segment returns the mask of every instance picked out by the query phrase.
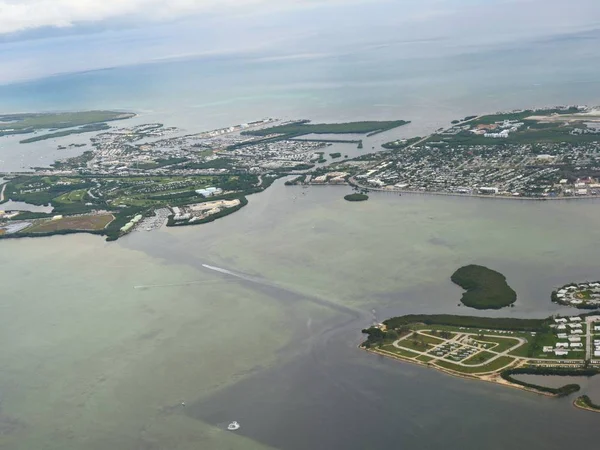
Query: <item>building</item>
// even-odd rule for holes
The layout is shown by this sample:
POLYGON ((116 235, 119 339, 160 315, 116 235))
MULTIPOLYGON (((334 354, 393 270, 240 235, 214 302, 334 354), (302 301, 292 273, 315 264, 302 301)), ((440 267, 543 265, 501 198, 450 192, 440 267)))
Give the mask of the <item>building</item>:
POLYGON ((569 352, 566 350, 556 349, 554 352, 555 355, 558 356, 567 356, 569 352))
POLYGON ((572 322, 581 322, 582 319, 581 318, 576 316, 577 317, 571 317, 568 319, 572 322))
POLYGON ((554 351, 552 350, 554 350, 552 346, 544 346, 543 348, 543 352, 546 353, 550 353, 554 351))
POLYGON ((494 187, 481 187, 480 189, 479 187, 479 192, 483 194, 497 194, 498 192, 498 188, 494 187))
POLYGON ((556 347, 559 348, 567 348, 569 347, 569 343, 565 342, 558 342, 557 344, 556 342, 556 347))
POLYGON ((574 343, 570 343, 570 347, 573 348, 579 348, 583 347, 583 343, 582 343, 572 342, 574 343))

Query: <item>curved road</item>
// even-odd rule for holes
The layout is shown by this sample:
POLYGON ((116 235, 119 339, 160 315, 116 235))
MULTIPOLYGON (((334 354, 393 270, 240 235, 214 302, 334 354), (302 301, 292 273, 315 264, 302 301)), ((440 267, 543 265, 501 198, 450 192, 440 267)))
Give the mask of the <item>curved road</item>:
POLYGON ((6 183, 2 185, 2 190, 0 192, 0 203, 4 202, 5 199, 4 194, 5 196, 5 191, 7 184, 8 183, 6 183))
MULTIPOLYGON (((500 353, 497 353, 492 350, 487 349, 485 350, 480 349, 471 345, 459 343, 457 341, 465 336, 479 336, 475 333, 459 333, 451 339, 445 341, 427 352, 421 352, 403 347, 399 345, 399 342, 411 336, 411 334, 397 340, 393 344, 396 348, 409 350, 415 353, 435 358, 431 361, 434 362, 441 359, 455 364, 467 367, 478 367, 486 365, 503 356, 509 356, 508 354, 526 343, 525 339, 515 336, 507 337, 495 335, 482 335, 485 337, 519 340, 518 344, 500 353), (495 353, 495 356, 479 364, 465 364, 461 361, 450 361, 443 356, 439 357, 435 357, 430 353, 438 347, 449 342, 456 342, 464 346, 476 348, 480 351, 471 356, 471 357, 482 351, 487 351, 491 353, 495 353)), ((511 358, 520 359, 525 359, 521 357, 510 355, 511 358)), ((417 331, 417 334, 422 334, 420 331, 417 331)), ((423 334, 424 336, 431 336, 427 334, 423 334)), ((420 330, 424 332, 428 330, 420 330)))

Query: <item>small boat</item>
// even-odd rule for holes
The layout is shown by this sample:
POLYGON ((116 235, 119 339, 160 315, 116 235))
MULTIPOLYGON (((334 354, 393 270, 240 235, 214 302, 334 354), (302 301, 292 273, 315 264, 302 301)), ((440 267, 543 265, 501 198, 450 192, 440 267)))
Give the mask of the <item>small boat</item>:
POLYGON ((240 424, 236 421, 234 421, 230 423, 227 428, 230 431, 234 431, 239 429, 240 428, 240 424))

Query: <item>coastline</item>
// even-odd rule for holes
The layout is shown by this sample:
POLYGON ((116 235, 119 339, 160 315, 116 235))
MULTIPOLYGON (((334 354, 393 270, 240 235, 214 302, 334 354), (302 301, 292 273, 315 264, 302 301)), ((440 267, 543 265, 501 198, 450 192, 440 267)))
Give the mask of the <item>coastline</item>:
MULTIPOLYGON (((536 394, 553 398, 557 398, 558 395, 547 392, 540 391, 532 388, 508 382, 501 377, 500 373, 494 372, 483 373, 479 376, 460 373, 453 370, 431 365, 427 363, 404 357, 381 350, 371 349, 367 349, 359 345, 358 348, 365 351, 375 354, 404 362, 412 363, 418 365, 445 373, 449 375, 470 380, 476 380, 500 385, 534 393, 536 394)), ((519 367, 519 364, 517 364, 509 368, 515 368, 519 367)), ((507 369, 507 366, 501 370, 507 369)))
MULTIPOLYGON (((513 200, 518 201, 522 200, 529 201, 554 201, 599 199, 600 195, 590 195, 567 197, 527 197, 502 195, 466 194, 448 192, 430 191, 421 191, 398 189, 389 189, 368 187, 355 182, 351 177, 347 184, 362 189, 372 192, 380 192, 394 194, 423 195, 433 195, 457 197, 472 198, 480 198, 500 200, 513 200)), ((320 184, 308 184, 312 186, 320 184)))
POLYGON ((578 408, 579 409, 596 413, 600 413, 600 409, 595 409, 588 406, 584 405, 578 403, 579 397, 577 397, 572 403, 574 407, 578 408))

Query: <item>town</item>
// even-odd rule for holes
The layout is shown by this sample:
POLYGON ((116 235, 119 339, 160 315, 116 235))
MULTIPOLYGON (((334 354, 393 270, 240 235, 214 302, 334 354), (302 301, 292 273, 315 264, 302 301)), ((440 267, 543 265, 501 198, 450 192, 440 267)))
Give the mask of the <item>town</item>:
POLYGON ((416 192, 502 197, 552 199, 596 196, 600 194, 600 111, 582 107, 561 107, 549 109, 523 111, 468 118, 427 138, 408 144, 406 140, 398 140, 383 146, 390 150, 381 154, 381 158, 366 170, 355 175, 355 184, 364 188, 416 192))

